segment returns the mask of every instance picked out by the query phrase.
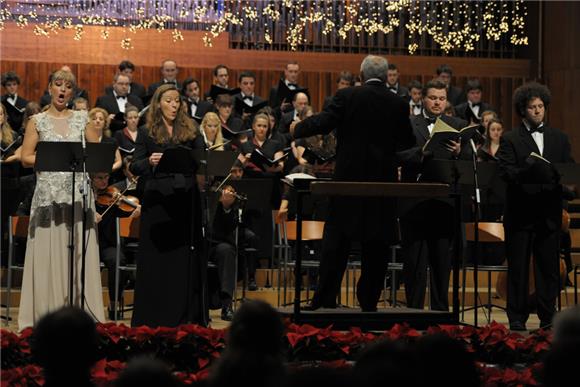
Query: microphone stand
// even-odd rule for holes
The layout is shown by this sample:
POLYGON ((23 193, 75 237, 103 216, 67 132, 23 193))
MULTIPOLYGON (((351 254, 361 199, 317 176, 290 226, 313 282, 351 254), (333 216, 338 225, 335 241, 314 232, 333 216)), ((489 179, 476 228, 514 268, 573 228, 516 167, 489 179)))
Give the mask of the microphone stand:
POLYGON ((473 173, 474 177, 474 199, 473 203, 474 207, 474 261, 473 265, 474 283, 474 326, 478 327, 478 287, 479 243, 479 219, 480 197, 480 191, 478 182, 477 163, 477 150, 473 139, 469 139, 472 150, 473 173))
MULTIPOLYGON (((81 309, 85 309, 85 279, 86 251, 86 246, 87 242, 86 237, 87 206, 87 202, 89 187, 87 183, 86 165, 87 155, 86 142, 85 127, 81 131, 82 155, 82 164, 83 170, 82 179, 83 183, 81 188, 82 200, 82 208, 83 212, 82 219, 82 239, 81 262, 81 309)), ((73 206, 74 208, 74 201, 73 206)))

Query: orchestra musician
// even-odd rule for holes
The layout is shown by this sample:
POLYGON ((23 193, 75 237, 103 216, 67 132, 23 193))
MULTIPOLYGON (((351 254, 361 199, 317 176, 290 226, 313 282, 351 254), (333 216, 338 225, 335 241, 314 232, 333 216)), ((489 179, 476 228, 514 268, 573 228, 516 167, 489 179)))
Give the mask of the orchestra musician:
MULTIPOLYGON (((107 269, 108 273, 108 282, 109 304, 108 316, 110 320, 115 320, 115 301, 116 255, 117 251, 116 232, 116 217, 139 217, 141 208, 139 201, 132 197, 128 197, 114 187, 109 185, 109 173, 95 173, 92 177, 92 185, 95 192, 95 197, 96 201, 95 206, 97 213, 96 218, 98 226, 99 256, 101 261, 107 269)), ((118 300, 122 303, 125 278, 124 272, 120 272, 118 300)), ((120 250, 120 265, 124 265, 126 260, 122 247, 120 250)))

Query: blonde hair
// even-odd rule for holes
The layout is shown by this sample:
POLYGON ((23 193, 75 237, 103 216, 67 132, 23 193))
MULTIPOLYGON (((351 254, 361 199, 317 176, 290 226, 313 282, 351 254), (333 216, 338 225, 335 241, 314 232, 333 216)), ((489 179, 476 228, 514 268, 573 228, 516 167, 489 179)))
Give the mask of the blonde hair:
POLYGON ((187 109, 185 103, 180 103, 176 117, 173 123, 173 135, 170 137, 164 122, 160 104, 161 98, 167 91, 175 90, 179 95, 179 91, 173 84, 166 84, 158 87, 153 96, 148 110, 147 119, 147 127, 150 135, 157 143, 172 142, 183 142, 195 139, 198 132, 197 124, 187 115, 187 109))
POLYGON ((4 105, 0 103, 3 113, 4 121, 0 123, 0 128, 1 140, 2 144, 6 144, 7 145, 11 144, 14 140, 14 133, 9 123, 8 122, 8 117, 6 109, 4 105))
MULTIPOLYGON (((206 124, 215 122, 218 126, 218 128, 214 142, 214 145, 223 144, 224 140, 223 139, 223 135, 221 129, 221 121, 219 117, 215 112, 209 112, 205 114, 201 124, 201 131, 204 137, 207 139, 207 135, 205 131, 206 124)), ((213 149, 218 150, 224 150, 223 145, 213 149)))
POLYGON ((103 115, 104 119, 103 136, 106 137, 111 137, 111 132, 108 126, 108 112, 104 109, 99 107, 95 107, 89 111, 88 115, 90 122, 86 125, 92 125, 91 122, 96 116, 99 112, 103 115))
POLYGON ((49 83, 49 87, 55 83, 57 81, 61 80, 70 83, 74 89, 76 86, 76 79, 73 73, 69 71, 59 70, 57 70, 51 75, 49 83))

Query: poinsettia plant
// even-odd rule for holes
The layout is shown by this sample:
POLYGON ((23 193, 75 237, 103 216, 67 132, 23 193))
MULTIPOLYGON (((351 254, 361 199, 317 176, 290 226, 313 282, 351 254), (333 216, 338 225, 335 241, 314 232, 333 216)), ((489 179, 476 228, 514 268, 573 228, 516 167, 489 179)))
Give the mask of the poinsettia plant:
MULTIPOLYGON (((299 364, 309 366, 323 364, 327 366, 340 367, 351 365, 361 351, 374 340, 404 340, 411 343, 426 334, 446 334, 454 339, 463 341, 478 361, 480 372, 485 386, 509 386, 536 385, 536 376, 543 357, 550 348, 552 336, 549 332, 540 330, 527 337, 511 332, 503 325, 494 322, 487 326, 479 328, 448 325, 432 327, 422 333, 405 324, 397 324, 389 330, 379 333, 365 332, 358 328, 352 328, 347 331, 334 331, 332 327, 320 328, 307 325, 286 324, 286 334, 283 339, 288 362, 295 365, 299 364)), ((184 325, 174 328, 130 327, 109 323, 96 325, 99 341, 99 360, 91 372, 96 385, 106 385, 116 378, 132 357, 145 354, 151 354, 169 364, 177 377, 185 384, 192 384, 206 377, 210 367, 226 347, 226 330, 211 329, 195 325, 184 325)), ((30 339, 33 333, 31 328, 17 334, 5 330, 1 330, 1 344, 2 386, 34 386, 43 384, 42 370, 36 365, 30 349, 30 339)))

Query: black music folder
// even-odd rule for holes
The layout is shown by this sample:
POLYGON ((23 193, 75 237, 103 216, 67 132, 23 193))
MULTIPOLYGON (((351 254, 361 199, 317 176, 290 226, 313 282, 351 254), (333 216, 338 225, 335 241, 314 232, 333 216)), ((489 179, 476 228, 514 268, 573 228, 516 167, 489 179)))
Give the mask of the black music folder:
POLYGON ((207 168, 207 174, 211 176, 222 177, 227 176, 230 172, 231 169, 237 158, 238 154, 237 152, 229 151, 222 151, 212 150, 208 151, 200 149, 196 149, 192 152, 198 164, 199 168, 197 173, 201 175, 205 174, 207 168))
POLYGON ((442 151, 448 152, 445 145, 450 141, 461 141, 461 147, 469 146, 469 140, 472 139, 477 143, 479 138, 479 130, 478 132, 479 125, 470 125, 464 128, 457 130, 450 126, 440 119, 437 119, 433 128, 431 135, 431 137, 423 147, 423 152, 431 152, 434 154, 440 153, 442 151))
POLYGON ((268 106, 268 101, 263 101, 259 103, 252 106, 250 106, 244 102, 241 98, 236 98, 235 101, 235 111, 239 112, 240 113, 248 113, 253 116, 253 115, 257 114, 258 111, 267 106, 268 106))
POLYGON ((209 94, 210 98, 212 99, 214 103, 219 95, 225 94, 230 95, 232 96, 241 92, 241 89, 239 88, 230 89, 221 87, 216 85, 212 85, 210 89, 209 94))
POLYGON ((279 162, 289 156, 289 152, 286 152, 281 156, 277 158, 273 159, 268 158, 260 149, 257 148, 252 151, 250 158, 250 161, 261 169, 265 171, 267 167, 277 166, 279 162))
POLYGON ((174 148, 169 148, 163 151, 163 155, 160 160, 154 171, 156 173, 175 173, 187 175, 195 174, 197 170, 197 162, 195 159, 192 149, 184 146, 178 146, 174 148))
MULTIPOLYGON (((83 155, 83 150, 81 142, 48 142, 42 141, 37 144, 36 158, 34 167, 36 171, 59 172, 77 172, 83 172, 83 167, 82 163, 83 155)), ((116 145, 109 143, 86 143, 86 172, 92 173, 101 172, 111 173, 114 161, 116 145)))
POLYGON ((291 102, 296 94, 300 92, 304 93, 308 96, 310 101, 309 92, 307 88, 300 88, 290 89, 286 84, 283 79, 280 79, 278 86, 278 90, 277 94, 279 101, 291 102))
POLYGON ((324 164, 334 160, 336 158, 336 154, 327 154, 323 152, 307 147, 306 146, 302 157, 307 160, 309 164, 313 164, 317 163, 320 164, 324 164))

